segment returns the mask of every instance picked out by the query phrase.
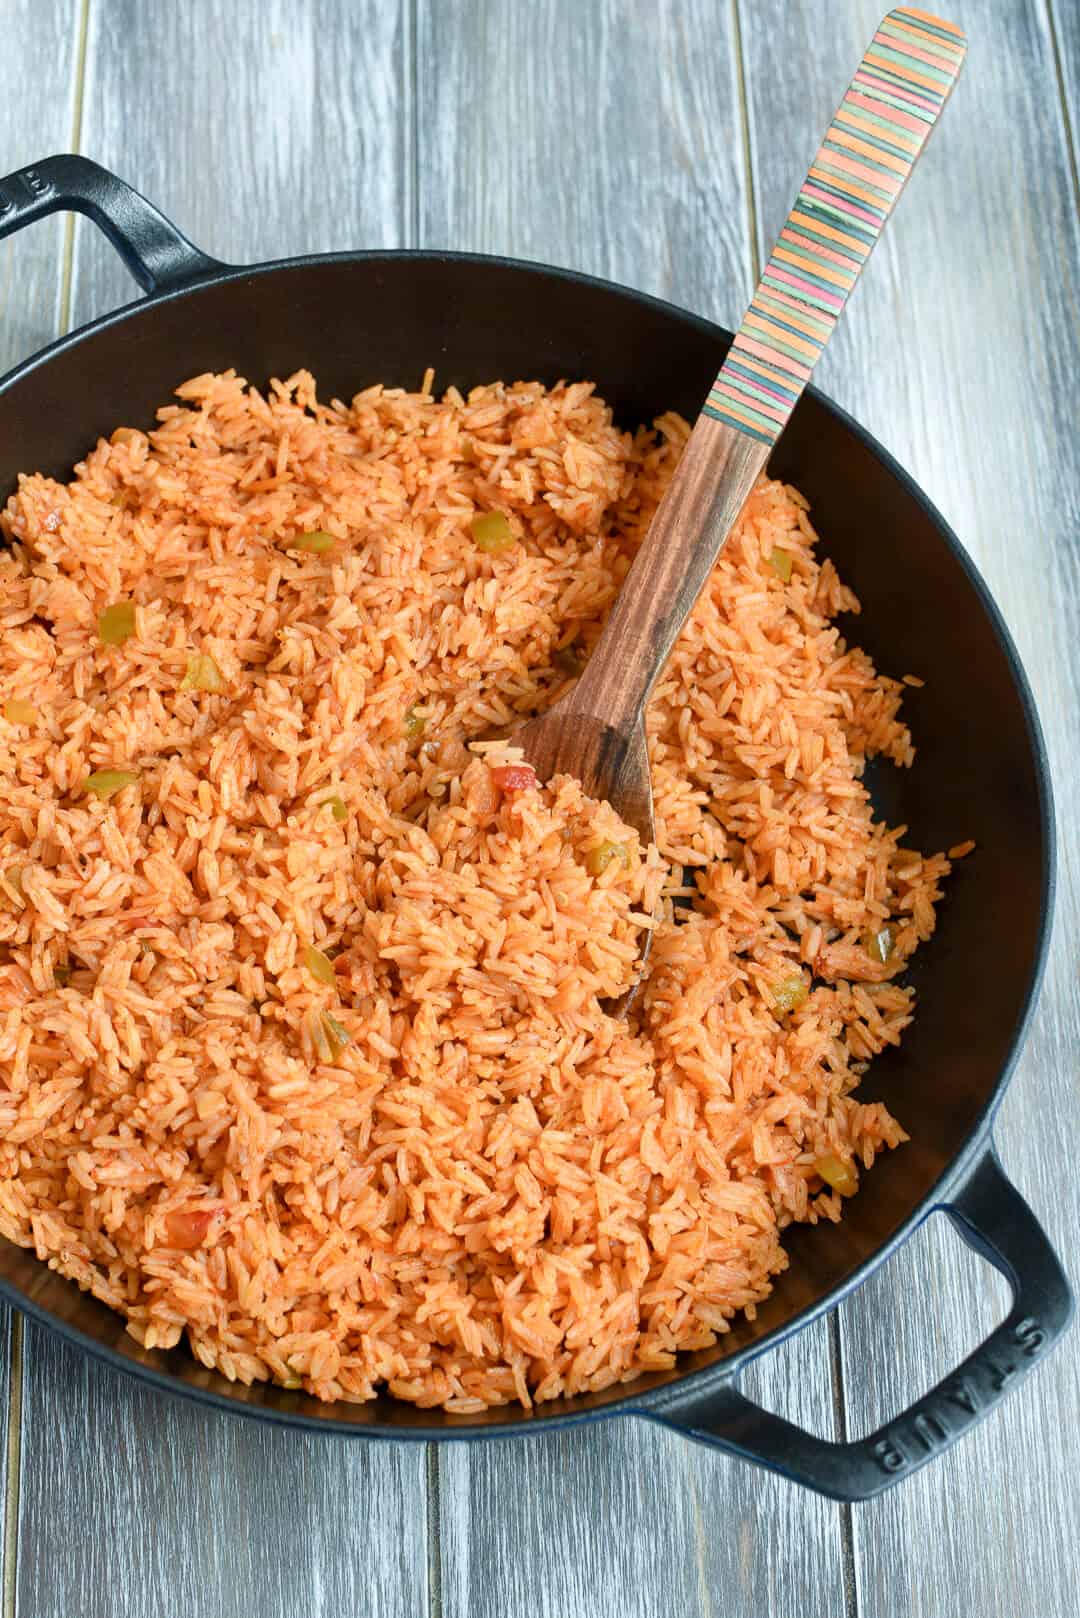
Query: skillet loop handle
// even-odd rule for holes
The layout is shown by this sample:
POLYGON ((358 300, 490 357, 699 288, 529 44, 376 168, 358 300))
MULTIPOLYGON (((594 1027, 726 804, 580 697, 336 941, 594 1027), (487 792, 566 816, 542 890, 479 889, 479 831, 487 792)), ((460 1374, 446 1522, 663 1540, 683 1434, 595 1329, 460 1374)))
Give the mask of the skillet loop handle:
POLYGON ((106 169, 79 154, 54 155, 0 180, 0 238, 59 210, 72 210, 86 215, 106 234, 141 287, 151 295, 176 290, 216 273, 224 266, 201 252, 144 197, 106 169))
POLYGON ((829 1497, 847 1502, 872 1498, 924 1466, 991 1411, 1033 1369, 1067 1329, 1074 1307, 1069 1284, 1042 1228, 989 1149, 954 1196, 940 1204, 967 1243, 1003 1273, 1013 1291, 1013 1305, 1007 1318, 956 1370, 898 1416, 861 1441, 839 1444, 810 1434, 748 1400, 731 1383, 696 1399, 674 1395, 669 1404, 642 1411, 695 1439, 759 1464, 829 1497))

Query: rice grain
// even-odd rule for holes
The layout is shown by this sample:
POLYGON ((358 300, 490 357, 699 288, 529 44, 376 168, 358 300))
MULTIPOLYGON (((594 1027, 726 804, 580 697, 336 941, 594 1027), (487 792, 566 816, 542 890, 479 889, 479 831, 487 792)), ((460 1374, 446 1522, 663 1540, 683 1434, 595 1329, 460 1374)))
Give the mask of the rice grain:
POLYGON ((0 517, 11 550, 0 576, 0 871, 20 870, 0 887, 0 1231, 126 1315, 130 1332, 149 1348, 187 1339, 198 1361, 244 1383, 269 1379, 328 1400, 394 1396, 462 1412, 605 1387, 713 1343, 772 1289, 790 1223, 842 1217, 819 1163, 844 1181, 907 1137, 883 1106, 857 1099, 866 1063, 901 1037, 914 1008, 902 971, 933 925, 948 859, 918 855, 876 818, 861 776, 872 753, 907 768, 914 746, 899 714, 903 683, 880 675, 831 620, 859 606, 818 547, 801 495, 763 477, 674 650, 647 715, 659 847, 645 850, 613 811, 568 779, 500 791, 513 751, 481 740, 546 707, 587 659, 689 433, 674 414, 630 435, 587 384, 499 383, 435 399, 431 371, 416 394, 379 386, 325 405, 303 371, 261 394, 232 373, 190 379, 149 435, 125 428, 98 442, 68 483, 25 475, 0 517), (640 929, 659 910, 648 976, 629 1024, 604 1009, 633 980, 640 929), (134 603, 134 634, 105 647, 95 626, 113 602, 134 603), (513 541, 478 549, 473 519, 502 512, 513 541), (101 770, 134 777, 106 798, 85 791, 101 770), (894 943, 883 963, 863 943, 887 923, 894 943), (311 533, 333 538, 319 551, 291 543, 311 533))

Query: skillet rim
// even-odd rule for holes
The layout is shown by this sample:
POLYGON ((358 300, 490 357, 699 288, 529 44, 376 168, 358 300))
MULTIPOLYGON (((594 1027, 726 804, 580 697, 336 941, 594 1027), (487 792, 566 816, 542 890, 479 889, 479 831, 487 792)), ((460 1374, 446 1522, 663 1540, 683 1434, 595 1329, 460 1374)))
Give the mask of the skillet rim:
MULTIPOLYGON (((504 1418, 487 1413, 479 1418, 439 1412, 436 1425, 354 1421, 308 1411, 319 1403, 304 1394, 302 1410, 280 1407, 297 1396, 265 1384, 253 1384, 253 1392, 273 1391, 279 1402, 247 1401, 245 1386, 204 1370, 191 1355, 191 1367, 236 1393, 203 1386, 139 1358, 134 1342, 130 1356, 54 1315, 0 1276, 0 1298, 79 1349, 157 1389, 233 1415, 340 1437, 425 1442, 520 1436, 575 1426, 618 1415, 678 1413, 671 1389, 700 1397, 738 1379, 749 1364, 839 1305, 912 1236, 924 1220, 969 1178, 988 1149, 993 1121, 1027 1038, 1044 975, 1051 938, 1057 875, 1057 849, 1053 790, 1045 741, 1032 691, 1009 628, 978 568, 941 512, 895 457, 845 410, 810 383, 805 392, 864 447, 923 512, 965 574, 1002 649, 1022 709, 1038 800, 1041 853, 1037 940, 1030 971, 1019 997, 1008 1053, 964 1141, 943 1172, 888 1239, 833 1288, 752 1343, 712 1365, 642 1377, 625 1385, 627 1391, 574 1396, 504 1418)), ((388 250, 370 249, 286 257, 249 266, 221 265, 212 272, 123 305, 57 338, 0 377, 0 400, 37 369, 115 325, 222 285, 335 264, 416 262, 493 267, 588 288, 674 319, 726 348, 734 338, 729 330, 672 302, 610 280, 563 267, 503 255, 405 248, 388 250)), ((369 1406, 330 1406, 360 1413, 369 1406)))

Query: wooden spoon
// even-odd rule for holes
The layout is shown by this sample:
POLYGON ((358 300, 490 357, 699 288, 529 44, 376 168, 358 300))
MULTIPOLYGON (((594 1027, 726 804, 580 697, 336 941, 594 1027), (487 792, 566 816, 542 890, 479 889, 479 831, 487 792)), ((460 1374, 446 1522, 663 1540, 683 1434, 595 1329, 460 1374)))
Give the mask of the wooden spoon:
POLYGON ((749 308, 591 657, 577 684, 548 711, 527 723, 513 738, 542 781, 562 772, 578 778, 592 797, 606 798, 647 843, 656 840, 643 711, 669 654, 761 472, 956 81, 967 47, 960 29, 913 8, 891 10, 881 23, 848 89, 781 232, 749 308))

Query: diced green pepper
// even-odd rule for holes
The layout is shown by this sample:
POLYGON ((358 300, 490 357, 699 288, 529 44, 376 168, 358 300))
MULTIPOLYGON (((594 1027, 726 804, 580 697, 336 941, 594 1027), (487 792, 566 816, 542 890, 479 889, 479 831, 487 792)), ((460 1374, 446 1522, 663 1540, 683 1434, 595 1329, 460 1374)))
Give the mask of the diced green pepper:
POLYGON ((322 952, 314 946, 310 945, 305 947, 303 956, 305 967, 314 978, 325 985, 333 986, 336 982, 332 961, 322 952))
POLYGON ((843 1196, 851 1196, 857 1191, 859 1182, 857 1173, 853 1164, 844 1161, 832 1153, 823 1155, 815 1160, 815 1168, 824 1181, 843 1196))
POLYGON ((194 654, 188 658, 186 672, 179 689, 219 693, 225 689, 225 680, 213 658, 207 654, 194 654))
POLYGON ((337 1060, 346 1046, 351 1042, 351 1036, 346 1028, 328 1012, 324 1011, 322 1015, 322 1023, 331 1052, 331 1060, 337 1060))
POLYGON ((887 964, 893 949, 894 941, 892 929, 887 926, 867 935, 863 941, 864 947, 873 960, 882 965, 887 964))
POLYGON ((135 604, 129 600, 123 600, 114 603, 107 607, 98 615, 98 636, 103 645, 120 646, 135 634, 136 624, 135 604))
POLYGON ((798 1009, 806 1003, 809 995, 808 988, 801 974, 794 974, 773 985, 771 991, 776 1009, 783 1015, 798 1009))
POLYGON ((336 542, 334 536, 325 531, 317 530, 297 535, 286 541, 287 548, 315 554, 323 554, 331 550, 336 542))
POLYGON ((135 771, 112 769, 107 769, 91 773, 85 783, 86 791, 104 800, 110 797, 116 792, 138 781, 139 773, 135 771))
POLYGON ((514 546, 515 540, 507 517, 503 511, 492 511, 475 516, 470 523, 470 532, 479 550, 489 554, 497 554, 508 550, 514 546))
POLYGON ((617 859, 628 869, 630 862, 629 852, 625 844, 617 842, 604 842, 587 853, 585 863, 589 873, 597 877, 604 872, 613 860, 617 859))

